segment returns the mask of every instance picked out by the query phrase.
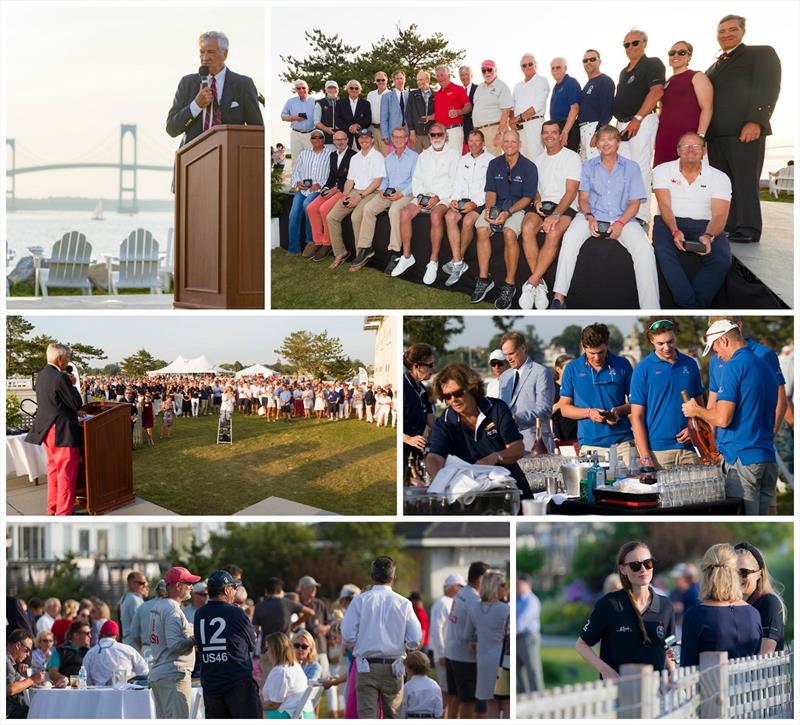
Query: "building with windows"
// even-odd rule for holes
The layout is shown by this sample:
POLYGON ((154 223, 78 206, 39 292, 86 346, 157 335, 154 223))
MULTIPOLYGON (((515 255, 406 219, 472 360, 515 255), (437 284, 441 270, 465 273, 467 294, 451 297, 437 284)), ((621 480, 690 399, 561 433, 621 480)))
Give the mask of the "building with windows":
POLYGON ((372 315, 364 318, 363 329, 376 331, 375 344, 373 382, 380 386, 388 384, 396 386, 397 382, 395 368, 396 364, 397 344, 395 318, 391 316, 372 315))

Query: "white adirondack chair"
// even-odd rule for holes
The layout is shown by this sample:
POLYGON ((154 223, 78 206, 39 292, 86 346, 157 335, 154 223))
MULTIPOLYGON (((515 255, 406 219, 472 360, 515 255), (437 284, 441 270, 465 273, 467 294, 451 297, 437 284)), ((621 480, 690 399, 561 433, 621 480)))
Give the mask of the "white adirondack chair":
POLYGON ((166 250, 160 253, 160 275, 163 289, 168 291, 170 284, 170 277, 174 272, 173 252, 174 238, 174 228, 170 227, 168 231, 166 250))
POLYGON ((312 698, 318 688, 319 687, 309 686, 304 693, 300 701, 299 700, 294 710, 290 714, 290 719, 303 719, 303 712, 307 704, 312 698))
POLYGON ((71 231, 63 235, 61 239, 55 242, 51 250, 48 269, 41 268, 41 258, 33 257, 36 268, 35 291, 41 289, 42 296, 47 297, 49 287, 81 289, 82 293, 92 295, 92 284, 88 277, 89 268, 91 260, 92 248, 91 244, 87 242, 84 234, 77 231, 71 231))
POLYGON ((142 288, 149 288, 152 293, 162 291, 162 284, 159 272, 159 245, 157 241, 149 231, 140 228, 131 232, 127 238, 120 244, 119 263, 119 271, 112 271, 110 275, 110 294, 117 294, 119 289, 142 288))

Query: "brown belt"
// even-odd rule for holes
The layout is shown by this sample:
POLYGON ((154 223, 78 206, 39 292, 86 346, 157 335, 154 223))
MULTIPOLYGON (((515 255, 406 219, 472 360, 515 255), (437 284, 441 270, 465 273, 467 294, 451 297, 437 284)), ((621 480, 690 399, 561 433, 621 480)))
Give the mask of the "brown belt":
POLYGON ((479 130, 493 126, 498 125, 499 127, 499 119, 498 122, 496 122, 490 123, 475 127, 473 127, 473 130, 479 130))

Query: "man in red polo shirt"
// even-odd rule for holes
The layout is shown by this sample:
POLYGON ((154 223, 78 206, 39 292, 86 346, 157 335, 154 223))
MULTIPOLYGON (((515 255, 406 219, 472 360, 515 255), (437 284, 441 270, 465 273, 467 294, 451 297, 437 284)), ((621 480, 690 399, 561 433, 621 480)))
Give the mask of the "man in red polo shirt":
POLYGON ((435 122, 442 124, 447 132, 448 146, 457 150, 459 154, 462 154, 464 142, 463 129, 463 116, 471 112, 472 106, 466 92, 462 86, 452 83, 449 66, 439 64, 434 71, 440 88, 434 96, 434 108, 435 122))

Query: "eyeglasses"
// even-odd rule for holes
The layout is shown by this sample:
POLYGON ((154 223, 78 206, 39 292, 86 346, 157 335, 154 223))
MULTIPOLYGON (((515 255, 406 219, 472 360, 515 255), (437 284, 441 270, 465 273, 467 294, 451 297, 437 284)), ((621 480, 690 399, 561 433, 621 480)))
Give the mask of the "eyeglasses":
POLYGON ((535 66, 533 62, 528 62, 526 63, 521 63, 520 66, 522 68, 526 68, 535 66))
POLYGON ((446 402, 452 399, 452 398, 461 399, 465 396, 465 390, 457 390, 449 393, 442 393, 442 399, 446 402))
POLYGON ((487 74, 493 72, 494 69, 492 68, 481 68, 481 73, 483 74, 487 74))
POLYGON ((699 151, 704 148, 703 144, 683 144, 678 146, 678 150, 679 149, 690 151, 699 151))
POLYGON ((355 90, 360 91, 360 88, 354 86, 350 86, 349 88, 348 86, 348 90, 355 90))
POLYGON ((652 323, 649 327, 650 331, 655 331, 663 328, 666 329, 671 329, 674 327, 674 323, 669 320, 657 320, 652 323))
MULTIPOLYGON (((208 592, 195 592, 194 594, 198 596, 204 597, 208 597, 209 596, 208 592)), ((227 585, 225 586, 230 586, 228 585, 227 585)))
POLYGON ((309 649, 309 645, 297 642, 297 643, 292 644, 295 649, 305 650, 309 649))
POLYGON ((590 57, 584 58, 582 62, 585 64, 587 63, 594 62, 598 60, 597 56, 594 56, 590 57))
POLYGON ((506 363, 506 361, 497 360, 493 360, 489 363, 491 367, 503 367, 506 363))
POLYGON ((375 79, 375 83, 386 83, 387 81, 387 79, 381 78, 379 79, 375 79))
POLYGON ((297 91, 306 90, 308 89, 304 86, 297 86, 299 87, 295 87, 296 92, 297 91))
POLYGON ((439 138, 444 137, 445 134, 441 132, 429 132, 429 137, 432 138, 439 138))
POLYGON ((556 65, 558 66, 551 66, 551 70, 557 70, 562 69, 562 66, 560 65, 556 65))
POLYGON ((20 645, 21 649, 27 653, 30 653, 31 651, 31 647, 25 645, 20 643, 20 645))
POLYGON ((668 51, 668 57, 672 57, 676 55, 683 57, 687 55, 689 55, 689 51, 684 49, 680 49, 682 50, 672 50, 668 51))
POLYGON ((91 630, 81 630, 79 633, 83 636, 91 636, 91 630))
POLYGON ((743 579, 747 578, 750 575, 758 572, 760 570, 752 570, 744 568, 739 568, 738 570, 739 576, 743 579))
POLYGON ((643 42, 640 40, 637 40, 633 41, 625 42, 624 41, 623 46, 627 50, 630 46, 637 47, 643 42))
POLYGON ((645 560, 639 561, 625 562, 625 565, 629 567, 634 572, 639 572, 643 566, 647 570, 653 570, 655 561, 652 557, 645 560))
POLYGON ((135 583, 140 586, 147 586, 148 584, 149 583, 145 580, 139 581, 141 580, 137 580, 135 583))

